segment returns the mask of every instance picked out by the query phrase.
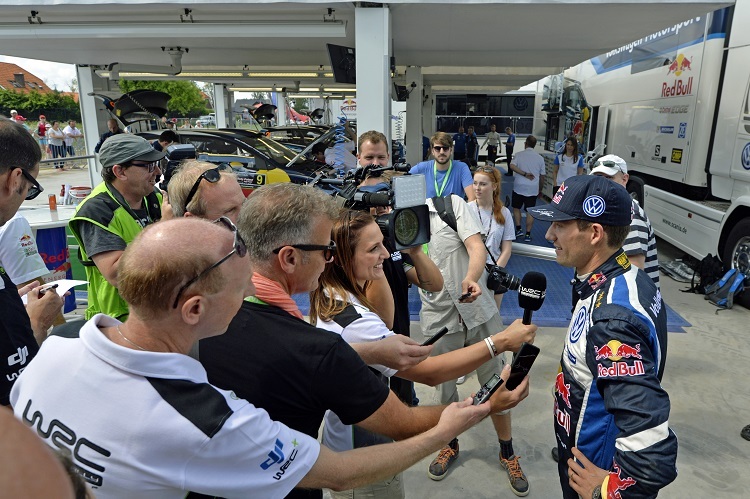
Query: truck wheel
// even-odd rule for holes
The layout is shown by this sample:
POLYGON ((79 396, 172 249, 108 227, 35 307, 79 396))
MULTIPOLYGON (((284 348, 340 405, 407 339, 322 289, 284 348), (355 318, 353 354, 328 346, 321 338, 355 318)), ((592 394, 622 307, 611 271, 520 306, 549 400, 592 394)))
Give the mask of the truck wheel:
POLYGON ((727 269, 735 268, 750 278, 750 218, 745 218, 735 225, 729 234, 724 248, 722 261, 727 269))
POLYGON ((635 176, 631 176, 627 184, 626 188, 631 197, 632 198, 637 201, 640 206, 644 209, 644 181, 639 177, 635 176))

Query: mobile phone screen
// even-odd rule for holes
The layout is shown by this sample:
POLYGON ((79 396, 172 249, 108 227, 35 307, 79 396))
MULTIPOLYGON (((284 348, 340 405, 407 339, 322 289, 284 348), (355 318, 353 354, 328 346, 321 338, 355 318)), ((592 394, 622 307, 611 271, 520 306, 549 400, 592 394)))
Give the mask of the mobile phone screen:
POLYGON ((518 352, 514 355, 511 369, 511 373, 506 383, 506 388, 509 390, 514 390, 521 382, 530 370, 536 358, 540 352, 540 348, 528 343, 523 343, 518 352))

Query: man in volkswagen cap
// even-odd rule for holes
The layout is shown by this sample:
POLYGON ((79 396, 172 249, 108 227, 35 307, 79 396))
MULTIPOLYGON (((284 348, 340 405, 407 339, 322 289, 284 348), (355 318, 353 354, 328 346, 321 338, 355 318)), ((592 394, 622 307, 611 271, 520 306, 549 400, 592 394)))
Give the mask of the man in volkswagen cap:
POLYGON ((667 424, 671 401, 661 385, 667 354, 666 311, 659 290, 645 272, 632 265, 622 248, 632 220, 632 201, 624 187, 596 175, 572 177, 564 182, 550 204, 529 208, 528 213, 536 219, 552 222, 545 237, 554 244, 558 264, 575 268, 576 277, 573 281, 575 304, 561 359, 561 369, 555 382, 554 423, 560 459, 558 468, 564 498, 637 497, 651 497, 676 478, 677 439, 667 424))
POLYGON ((146 139, 132 134, 117 134, 109 138, 102 146, 99 153, 103 183, 99 184, 81 203, 69 223, 70 228, 79 243, 81 261, 85 268, 89 284, 88 305, 85 315, 86 320, 101 312, 120 320, 127 318, 129 308, 117 291, 117 274, 118 264, 125 248, 144 227, 161 219, 162 194, 154 187, 162 173, 158 163, 166 154, 162 151, 156 151, 146 139))

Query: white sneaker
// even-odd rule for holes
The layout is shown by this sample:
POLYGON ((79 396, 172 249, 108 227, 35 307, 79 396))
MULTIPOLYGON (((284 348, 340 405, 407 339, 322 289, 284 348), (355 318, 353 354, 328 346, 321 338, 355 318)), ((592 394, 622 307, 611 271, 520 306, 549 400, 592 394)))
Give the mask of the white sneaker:
POLYGON ((459 385, 460 385, 464 383, 466 379, 466 376, 462 376, 458 378, 457 377, 456 384, 459 385))

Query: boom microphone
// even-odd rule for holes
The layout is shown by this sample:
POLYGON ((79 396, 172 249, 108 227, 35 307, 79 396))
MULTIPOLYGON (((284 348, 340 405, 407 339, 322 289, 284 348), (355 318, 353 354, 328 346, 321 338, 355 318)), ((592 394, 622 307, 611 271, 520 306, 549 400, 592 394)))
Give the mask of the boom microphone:
POLYGON ((524 309, 524 314, 522 320, 523 324, 531 324, 532 312, 538 310, 542 306, 546 293, 547 284, 545 275, 538 272, 528 272, 523 276, 518 291, 518 300, 520 308, 524 309))

